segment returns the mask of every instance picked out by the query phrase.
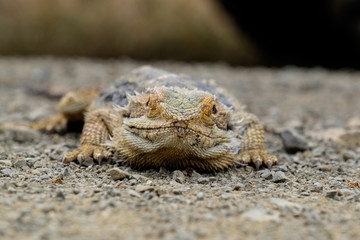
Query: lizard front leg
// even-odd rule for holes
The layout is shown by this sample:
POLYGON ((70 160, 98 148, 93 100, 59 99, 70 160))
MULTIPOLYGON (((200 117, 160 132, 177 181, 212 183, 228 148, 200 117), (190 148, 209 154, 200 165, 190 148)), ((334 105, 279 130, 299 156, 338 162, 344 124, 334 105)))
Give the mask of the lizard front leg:
POLYGON ((240 128, 242 133, 242 139, 241 150, 237 158, 242 162, 248 164, 251 162, 255 165, 257 171, 261 165, 265 165, 269 168, 277 162, 277 157, 273 155, 266 152, 266 145, 264 129, 262 125, 259 121, 255 115, 249 113, 245 113, 242 115, 243 121, 240 128))
POLYGON ((114 122, 115 120, 114 111, 105 107, 104 109, 99 109, 95 111, 90 113, 86 118, 80 141, 81 146, 73 151, 66 154, 62 159, 63 163, 69 163, 76 160, 81 164, 85 158, 90 157, 94 158, 100 165, 103 159, 107 159, 109 160, 111 156, 111 152, 105 148, 104 143, 108 140, 113 136, 114 122))
POLYGON ((29 124, 27 126, 34 129, 42 131, 53 132, 59 132, 66 129, 69 122, 83 122, 85 112, 94 99, 100 94, 101 88, 97 87, 90 88, 85 88, 69 92, 62 97, 58 104, 58 114, 45 119, 40 120, 29 124))

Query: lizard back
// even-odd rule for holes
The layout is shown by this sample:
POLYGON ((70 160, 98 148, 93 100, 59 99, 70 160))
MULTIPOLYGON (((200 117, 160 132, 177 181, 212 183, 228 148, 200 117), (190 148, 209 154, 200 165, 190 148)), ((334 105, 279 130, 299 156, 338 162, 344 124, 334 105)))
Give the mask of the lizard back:
POLYGON ((142 93, 147 92, 156 87, 173 87, 186 88, 190 90, 197 89, 211 94, 217 97, 219 101, 228 107, 232 107, 235 110, 240 110, 241 106, 237 101, 231 98, 221 87, 217 86, 214 80, 210 79, 204 79, 192 77, 182 74, 177 74, 149 66, 145 66, 136 69, 130 73, 119 78, 113 85, 101 92, 98 98, 94 101, 94 105, 91 109, 106 105, 115 105, 123 107, 128 104, 127 94, 133 94, 136 92, 142 93))

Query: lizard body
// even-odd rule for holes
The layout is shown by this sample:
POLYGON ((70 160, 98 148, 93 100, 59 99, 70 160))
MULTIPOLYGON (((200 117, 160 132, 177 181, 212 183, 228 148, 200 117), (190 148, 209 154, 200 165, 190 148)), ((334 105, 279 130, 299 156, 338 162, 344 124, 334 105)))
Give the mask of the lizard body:
POLYGON ((84 115, 88 108, 91 104, 94 99, 96 99, 101 91, 101 88, 97 87, 90 87, 77 90, 71 91, 65 94, 59 101, 57 109, 58 113, 48 118, 31 123, 28 126, 31 128, 42 131, 49 131, 47 132, 55 131, 59 132, 63 130, 67 129, 68 125, 72 123, 82 123, 84 120, 84 115))
POLYGON ((200 171, 220 171, 242 163, 248 164, 253 163, 257 169, 262 165, 270 167, 277 162, 275 155, 267 154, 263 127, 256 116, 244 111, 238 101, 230 96, 213 81, 193 78, 188 76, 175 74, 151 67, 146 66, 137 69, 120 79, 113 85, 91 99, 90 104, 86 107, 85 122, 80 141, 81 146, 73 151, 66 154, 63 159, 64 164, 77 160, 81 163, 86 157, 92 157, 100 163, 105 159, 109 159, 114 155, 124 160, 125 163, 135 168, 153 168, 164 167, 172 169, 182 169, 190 167, 200 171))

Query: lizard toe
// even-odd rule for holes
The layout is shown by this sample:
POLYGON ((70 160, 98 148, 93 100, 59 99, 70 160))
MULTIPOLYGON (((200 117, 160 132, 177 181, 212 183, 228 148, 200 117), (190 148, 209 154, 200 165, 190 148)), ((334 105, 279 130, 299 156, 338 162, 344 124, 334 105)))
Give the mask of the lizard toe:
POLYGON ((269 154, 264 150, 247 150, 241 153, 240 152, 239 159, 240 165, 248 164, 252 163, 255 167, 258 171, 262 165, 270 169, 275 163, 276 165, 277 159, 275 155, 269 154))
POLYGON ((263 162, 263 160, 260 153, 256 151, 252 151, 250 157, 251 155, 251 160, 254 165, 256 167, 256 171, 257 169, 258 171, 263 162))
POLYGON ((61 159, 61 162, 64 163, 65 163, 66 159, 66 155, 63 155, 61 159))
POLYGON ((93 157, 99 164, 100 166, 104 159, 105 159, 109 160, 111 156, 111 152, 110 152, 103 147, 96 147, 94 150, 93 157))
POLYGON ((104 159, 109 159, 111 155, 111 152, 100 146, 97 146, 89 144, 84 144, 78 148, 73 151, 68 153, 62 158, 62 162, 65 163, 69 163, 76 160, 80 163, 80 166, 86 158, 90 157, 92 158, 100 164, 102 163, 104 159))
POLYGON ((248 164, 251 160, 251 158, 250 154, 249 154, 246 152, 242 153, 240 156, 242 162, 243 160, 243 163, 248 164))
POLYGON ((265 158, 264 159, 264 163, 269 169, 274 165, 275 165, 277 161, 277 157, 274 155, 270 154, 266 154, 265 158))
POLYGON ((74 161, 78 159, 77 158, 80 153, 79 149, 75 149, 74 151, 70 152, 63 156, 62 161, 65 164, 69 164, 69 163, 74 161))
POLYGON ((83 154, 80 153, 77 157, 77 159, 80 165, 82 165, 84 158, 83 154))

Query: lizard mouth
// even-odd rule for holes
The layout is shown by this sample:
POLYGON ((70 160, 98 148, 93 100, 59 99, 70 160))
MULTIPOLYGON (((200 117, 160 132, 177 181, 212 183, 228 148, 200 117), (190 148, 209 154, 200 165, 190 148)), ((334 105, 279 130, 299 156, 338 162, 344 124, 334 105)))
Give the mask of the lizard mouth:
POLYGON ((188 123, 182 122, 168 123, 164 122, 160 123, 159 122, 155 123, 148 121, 143 122, 137 121, 130 121, 126 119, 123 123, 124 138, 131 139, 130 141, 143 148, 154 150, 155 149, 168 148, 181 149, 185 152, 190 151, 196 151, 193 149, 205 149, 220 148, 221 145, 226 144, 230 142, 230 137, 227 132, 217 128, 215 125, 209 127, 203 124, 188 123))
POLYGON ((183 137, 186 135, 194 135, 198 137, 203 136, 211 139, 210 135, 201 132, 190 128, 182 127, 178 126, 158 127, 147 127, 141 128, 132 126, 128 126, 128 131, 129 131, 137 135, 142 135, 148 133, 158 133, 156 134, 163 133, 176 133, 179 137, 183 137))

